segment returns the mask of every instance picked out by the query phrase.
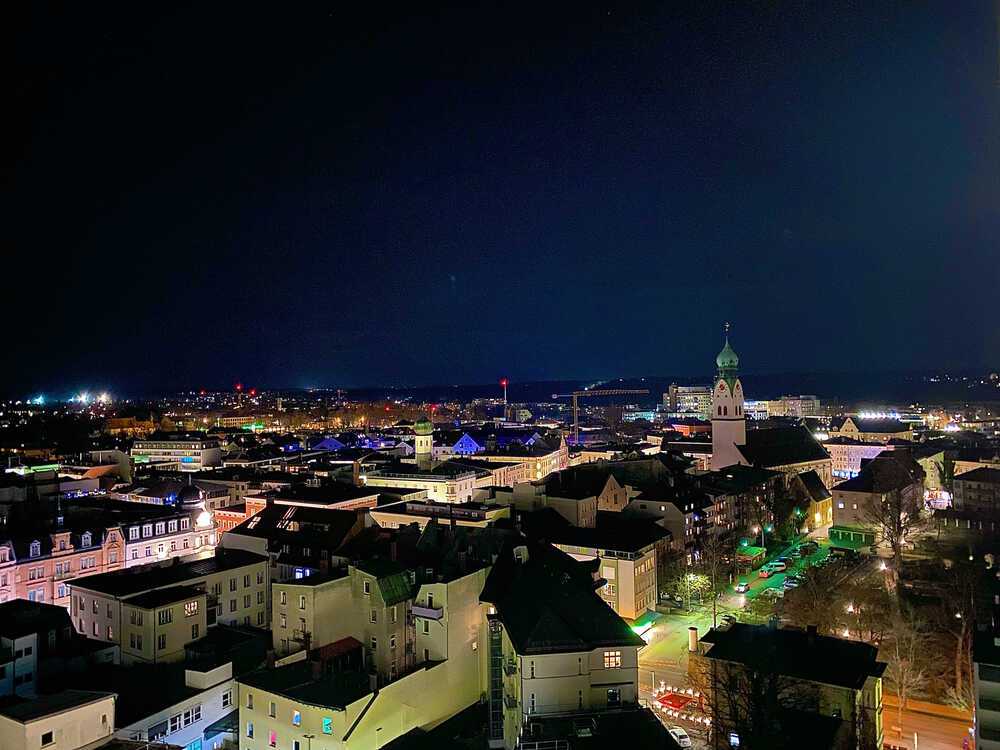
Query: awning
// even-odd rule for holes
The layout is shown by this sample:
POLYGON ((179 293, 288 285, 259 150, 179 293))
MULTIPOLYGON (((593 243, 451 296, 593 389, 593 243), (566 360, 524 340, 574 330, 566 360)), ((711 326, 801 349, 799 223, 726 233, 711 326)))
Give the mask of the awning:
POLYGON ((633 632, 642 637, 652 629, 656 621, 663 617, 660 613, 648 610, 631 623, 631 628, 633 632))
POLYGON ((666 708, 679 711, 693 701, 693 697, 675 693, 668 693, 656 699, 660 704, 666 708))
POLYGON ((203 736, 205 740, 209 740, 222 733, 237 733, 239 728, 239 710, 235 709, 228 714, 222 717, 204 729, 203 736))

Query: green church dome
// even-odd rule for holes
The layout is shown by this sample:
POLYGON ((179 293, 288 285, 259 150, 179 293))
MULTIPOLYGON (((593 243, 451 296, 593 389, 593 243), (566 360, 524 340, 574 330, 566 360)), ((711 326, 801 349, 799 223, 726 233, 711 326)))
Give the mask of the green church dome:
POLYGON ((739 363, 739 357, 731 347, 727 335, 725 345, 716 358, 717 367, 721 370, 737 370, 739 363))
POLYGON ((416 435, 431 435, 433 432, 433 423, 425 416, 419 419, 414 423, 413 430, 416 435))

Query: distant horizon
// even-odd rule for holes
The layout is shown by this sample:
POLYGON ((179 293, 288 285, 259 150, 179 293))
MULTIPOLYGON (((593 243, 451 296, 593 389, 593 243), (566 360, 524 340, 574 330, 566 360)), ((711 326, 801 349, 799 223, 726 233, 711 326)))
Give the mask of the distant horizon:
MULTIPOLYGON (((997 370, 972 368, 948 372, 937 370, 885 370, 866 372, 826 370, 749 371, 740 373, 740 378, 751 384, 747 389, 747 398, 765 400, 786 395, 814 395, 821 399, 885 399, 877 395, 868 396, 858 393, 859 381, 871 382, 874 393, 884 389, 888 381, 898 381, 897 385, 911 383, 919 388, 937 390, 950 386, 972 388, 978 379, 984 379, 997 370), (757 396, 751 390, 756 381, 767 387, 767 393, 757 396), (846 393, 839 393, 835 380, 846 385, 846 393), (938 382, 930 381, 931 377, 952 378, 938 382), (828 392, 819 392, 822 384, 828 392), (800 388, 794 384, 802 380, 800 388)), ((250 380, 241 381, 247 389, 253 388, 262 393, 304 393, 312 391, 331 392, 343 390, 348 398, 377 399, 379 391, 401 396, 438 391, 445 392, 457 390, 464 392, 451 394, 454 398, 484 398, 480 395, 470 396, 468 392, 494 391, 498 398, 502 392, 498 377, 494 382, 442 382, 350 385, 346 384, 266 385, 250 380)), ((509 400, 539 401, 537 389, 579 389, 598 383, 611 387, 618 384, 641 388, 644 381, 652 389, 649 395, 633 399, 640 401, 659 398, 672 381, 682 385, 711 384, 715 375, 706 373, 701 375, 651 375, 578 378, 551 378, 518 380, 507 376, 509 400), (531 398, 523 391, 534 391, 531 398)), ((163 399, 204 390, 212 394, 235 392, 235 383, 227 386, 213 385, 127 389, 84 386, 73 388, 28 391, 4 396, 5 401, 28 401, 42 394, 47 402, 69 403, 74 395, 86 391, 95 396, 103 391, 109 393, 114 401, 137 401, 163 399)), ((1000 400, 1000 392, 987 386, 983 394, 963 394, 973 398, 995 396, 984 400, 1000 400)), ((962 401, 960 392, 949 396, 942 393, 940 397, 962 401)))

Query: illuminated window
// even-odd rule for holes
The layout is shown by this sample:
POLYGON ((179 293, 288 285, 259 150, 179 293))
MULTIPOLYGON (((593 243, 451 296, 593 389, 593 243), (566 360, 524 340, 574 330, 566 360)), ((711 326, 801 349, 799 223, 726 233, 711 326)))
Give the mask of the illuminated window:
POLYGON ((622 662, 621 651, 604 651, 604 668, 608 669, 617 668, 621 668, 622 662))
POLYGON ((292 722, 293 726, 300 726, 301 722, 301 716, 300 712, 296 710, 297 711, 293 711, 292 722))
POLYGON ((195 616, 198 612, 198 603, 197 599, 184 603, 184 612, 186 617, 195 616))
POLYGON ((276 732, 272 729, 269 733, 269 738, 268 742, 269 746, 273 748, 277 746, 277 739, 276 732))
POLYGON ((333 730, 333 723, 332 718, 328 717, 323 717, 322 722, 322 732, 325 734, 332 734, 333 730))

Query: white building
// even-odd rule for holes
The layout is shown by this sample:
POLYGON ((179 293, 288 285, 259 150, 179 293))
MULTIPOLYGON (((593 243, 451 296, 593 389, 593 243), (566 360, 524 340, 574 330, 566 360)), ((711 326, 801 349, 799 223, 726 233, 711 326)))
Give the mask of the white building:
POLYGON ((222 461, 222 453, 218 440, 184 435, 177 435, 158 439, 136 440, 131 450, 131 455, 134 463, 175 464, 183 471, 198 471, 204 468, 221 465, 222 461))
POLYGON ((0 747, 4 750, 81 750, 98 747, 105 740, 110 740, 114 728, 116 695, 108 693, 74 690, 67 690, 32 700, 7 704, 0 711, 0 747))
POLYGON ((746 444, 746 418, 743 410, 744 400, 742 385, 738 377, 739 358, 729 343, 727 334, 724 347, 716 359, 718 373, 714 387, 711 417, 712 425, 712 469, 717 470, 736 464, 745 463, 738 447, 746 444))

